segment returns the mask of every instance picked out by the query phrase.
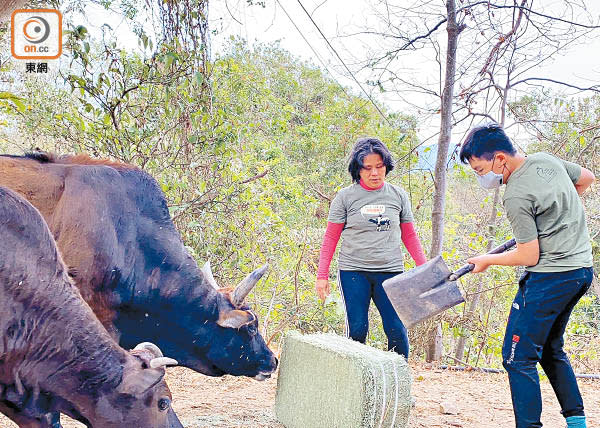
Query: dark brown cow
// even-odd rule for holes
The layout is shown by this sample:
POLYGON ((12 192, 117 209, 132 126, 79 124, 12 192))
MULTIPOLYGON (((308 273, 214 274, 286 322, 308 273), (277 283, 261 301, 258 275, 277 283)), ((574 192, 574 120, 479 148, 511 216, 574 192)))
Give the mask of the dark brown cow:
POLYGON ((208 270, 201 271, 184 246, 171 220, 164 195, 155 180, 146 173, 130 165, 93 159, 83 155, 56 158, 50 155, 38 153, 26 156, 0 156, 0 186, 6 186, 21 194, 40 210, 49 227, 83 297, 109 332, 127 349, 142 341, 149 340, 182 365, 207 375, 218 376, 225 374, 250 376, 260 380, 265 379, 276 369, 277 361, 257 330, 257 317, 242 302, 267 267, 254 271, 232 294, 218 290, 208 270))
POLYGON ((175 364, 174 360, 163 357, 156 345, 145 343, 130 353, 119 347, 106 331, 70 280, 48 227, 37 210, 13 191, 0 187, 0 329, 2 336, 0 343, 0 410, 22 427, 53 427, 51 412, 62 412, 84 423, 89 427, 102 428, 144 427, 167 428, 183 428, 170 406, 171 394, 163 378, 166 364, 175 364))

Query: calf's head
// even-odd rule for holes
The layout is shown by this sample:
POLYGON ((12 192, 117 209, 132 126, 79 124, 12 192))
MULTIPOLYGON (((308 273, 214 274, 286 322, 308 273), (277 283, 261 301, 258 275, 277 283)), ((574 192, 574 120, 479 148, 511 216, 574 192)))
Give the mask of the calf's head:
POLYGON ((107 394, 101 395, 96 403, 95 410, 94 426, 105 428, 133 428, 137 427, 160 428, 184 428, 171 407, 171 393, 164 379, 166 365, 176 365, 177 361, 163 356, 159 348, 154 344, 146 342, 140 344, 128 354, 124 367, 122 381, 116 389, 107 394))

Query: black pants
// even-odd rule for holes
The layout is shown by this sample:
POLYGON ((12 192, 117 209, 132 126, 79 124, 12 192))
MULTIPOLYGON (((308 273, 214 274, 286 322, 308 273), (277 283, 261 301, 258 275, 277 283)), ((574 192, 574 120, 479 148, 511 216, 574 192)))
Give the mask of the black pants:
POLYGON ((562 409, 561 413, 566 417, 584 415, 583 401, 569 360, 563 349, 564 343, 563 335, 572 311, 576 304, 589 288, 593 277, 593 268, 582 268, 570 271, 541 273, 527 271, 521 278, 509 317, 503 347, 503 364, 508 373, 517 428, 543 427, 541 421, 542 401, 536 364, 540 363, 554 390, 562 409))
POLYGON ((382 286, 383 281, 402 272, 388 273, 357 271, 341 271, 340 273, 340 280, 342 295, 346 310, 348 336, 354 340, 364 343, 368 332, 368 312, 371 299, 373 300, 381 316, 385 333, 388 339, 388 348, 408 358, 409 348, 408 335, 405 327, 399 318, 382 286))

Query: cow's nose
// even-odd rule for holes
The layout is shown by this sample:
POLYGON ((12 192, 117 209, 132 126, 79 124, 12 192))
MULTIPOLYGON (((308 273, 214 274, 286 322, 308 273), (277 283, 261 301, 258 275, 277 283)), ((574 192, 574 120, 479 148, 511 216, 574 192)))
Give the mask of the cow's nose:
POLYGON ((263 362, 264 366, 268 372, 273 372, 277 369, 278 365, 278 359, 274 356, 276 355, 271 355, 269 359, 265 359, 263 362))

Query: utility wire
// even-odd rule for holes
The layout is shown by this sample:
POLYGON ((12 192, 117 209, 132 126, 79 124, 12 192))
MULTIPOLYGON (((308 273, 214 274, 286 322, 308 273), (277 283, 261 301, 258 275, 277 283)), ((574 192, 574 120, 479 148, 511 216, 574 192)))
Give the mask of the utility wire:
MULTIPOLYGON (((375 102, 371 96, 363 87, 340 56, 336 50, 331 44, 312 17, 301 2, 301 0, 297 0, 299 4, 313 24, 319 32, 329 47, 335 54, 346 70, 350 75, 355 82, 370 101, 379 113, 390 126, 393 126, 389 120, 375 102)), ((279 0, 276 0, 280 5, 279 0)))
POLYGON ((286 15, 292 24, 296 29, 306 43, 319 61, 325 69, 333 79, 348 97, 348 98, 352 97, 347 93, 346 88, 337 81, 333 73, 329 69, 326 64, 319 55, 307 39, 283 6, 279 0, 276 0, 276 2, 286 15))
MULTIPOLYGON (((331 71, 326 64, 307 39, 283 6, 279 0, 276 0, 276 2, 281 8, 309 47, 322 65, 329 74, 332 79, 339 87, 350 100, 352 99, 352 95, 348 93, 345 87, 337 80, 335 75, 331 71)), ((365 107, 369 102, 369 100, 365 100, 363 104, 355 109, 352 114, 357 111, 365 107)))

